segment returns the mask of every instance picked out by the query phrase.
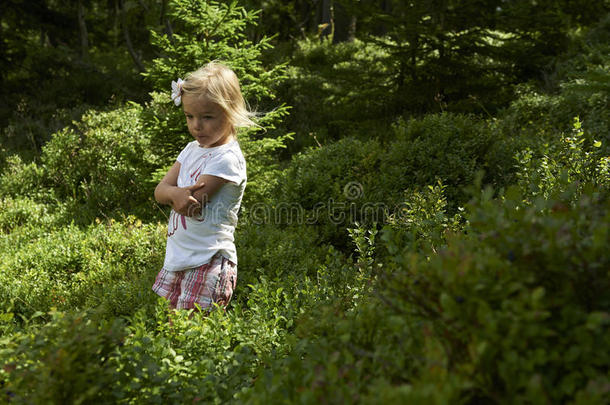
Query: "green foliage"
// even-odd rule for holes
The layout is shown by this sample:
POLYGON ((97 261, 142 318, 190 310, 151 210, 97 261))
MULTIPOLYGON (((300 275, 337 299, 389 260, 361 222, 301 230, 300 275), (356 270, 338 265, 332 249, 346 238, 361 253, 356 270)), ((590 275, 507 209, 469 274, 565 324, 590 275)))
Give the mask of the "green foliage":
POLYGON ((126 99, 142 100, 147 92, 128 53, 125 37, 130 37, 140 58, 150 58, 152 49, 148 37, 148 25, 157 23, 159 19, 160 3, 153 0, 111 2, 92 0, 80 2, 57 2, 44 0, 33 5, 20 2, 4 2, 0 16, 3 41, 0 47, 0 75, 3 84, 1 88, 0 121, 2 144, 14 153, 30 158, 39 156, 40 149, 52 134, 76 120, 87 110, 111 103, 122 102, 126 99), (120 19, 124 8, 128 8, 125 23, 129 25, 123 29, 120 19), (83 18, 79 21, 81 10, 83 18))
MULTIPOLYGON (((269 201, 281 171, 278 161, 278 151, 286 147, 286 143, 292 138, 292 133, 285 133, 276 137, 258 137, 252 134, 243 133, 243 135, 237 137, 246 161, 248 177, 247 190, 242 201, 242 206, 246 209, 255 204, 269 201)), ((277 116, 284 116, 286 113, 282 113, 277 116)))
MULTIPOLYGON (((540 146, 550 142, 556 142, 557 134, 571 131, 573 117, 580 117, 581 123, 584 129, 606 145, 609 141, 608 132, 610 117, 607 112, 608 96, 608 91, 595 90, 592 83, 584 79, 574 79, 573 81, 563 83, 559 95, 546 94, 538 92, 524 86, 517 90, 518 97, 503 114, 500 123, 500 131, 506 136, 513 136, 518 135, 534 149, 539 149, 540 146)), ((610 75, 603 74, 604 80, 607 80, 610 75)))
MULTIPOLYGON (((385 88, 387 101, 396 111, 435 112, 446 110, 458 112, 481 112, 494 110, 509 100, 508 84, 512 82, 523 64, 538 66, 542 65, 539 61, 525 60, 517 66, 511 63, 515 58, 526 55, 537 57, 544 51, 538 48, 533 52, 537 37, 515 34, 521 30, 528 31, 529 27, 516 27, 507 22, 521 21, 511 19, 509 7, 500 1, 444 1, 440 2, 414 1, 361 2, 347 0, 350 11, 356 15, 361 32, 360 37, 369 42, 375 43, 389 54, 385 64, 388 70, 385 88)), ((536 14, 546 14, 541 8, 536 14)), ((522 3, 520 9, 528 7, 522 3)))
MULTIPOLYGON (((309 0, 293 0, 289 1, 281 0, 243 0, 239 2, 248 8, 259 10, 259 15, 260 23, 253 27, 250 27, 251 37, 257 37, 264 35, 273 34, 274 42, 287 43, 301 36, 312 32, 321 31, 318 25, 320 17, 320 10, 323 5, 317 2, 313 2, 309 0)), ((338 3, 334 3, 336 8, 338 3)))
POLYGON ((114 350, 125 338, 124 324, 118 318, 111 321, 100 320, 85 313, 68 314, 54 311, 49 314, 50 320, 38 330, 25 331, 8 337, 2 337, 2 350, 0 355, 4 365, 0 378, 8 383, 4 384, 0 392, 5 399, 12 403, 83 404, 94 402, 109 395, 116 384, 116 372, 111 360, 114 350))
POLYGON ((495 125, 473 117, 444 113, 406 122, 399 120, 395 126, 393 139, 384 143, 374 140, 365 142, 350 138, 345 138, 335 143, 294 156, 290 167, 285 171, 276 190, 278 208, 297 208, 301 211, 306 223, 319 224, 322 237, 340 246, 346 246, 346 235, 337 225, 345 226, 357 222, 369 225, 373 222, 383 222, 387 214, 398 213, 404 201, 405 191, 425 187, 441 179, 448 214, 454 213, 467 199, 465 187, 471 184, 479 171, 485 171, 484 182, 500 187, 510 184, 515 172, 513 156, 519 146, 519 141, 500 138, 495 125))
MULTIPOLYGON (((536 199, 533 205, 523 205, 523 196, 512 188, 502 201, 491 200, 489 191, 468 207, 468 234, 454 236, 439 254, 425 260, 412 255, 401 246, 386 270, 388 276, 378 290, 392 306, 387 309, 394 314, 415 314, 426 326, 430 339, 441 350, 445 372, 457 374, 470 381, 471 388, 464 391, 464 396, 497 400, 508 398, 521 402, 535 402, 546 398, 552 402, 563 402, 604 376, 605 353, 610 342, 607 337, 609 301, 603 292, 610 285, 608 256, 602 253, 609 240, 607 196, 583 195, 574 202, 569 194, 560 199, 536 199)), ((390 232, 385 236, 391 245, 392 236, 390 232)))
POLYGON ((607 146, 609 139, 610 118, 608 104, 610 89, 610 76, 608 72, 610 48, 608 44, 610 17, 607 16, 589 30, 579 32, 576 36, 574 50, 557 62, 553 74, 549 76, 546 91, 524 84, 516 86, 516 98, 502 115, 503 133, 507 136, 513 136, 517 133, 521 133, 530 138, 533 145, 539 142, 547 142, 553 139, 555 133, 567 132, 571 130, 573 117, 580 117, 583 128, 597 139, 602 140, 607 146))
MULTIPOLYGON (((323 261, 328 251, 327 247, 317 246, 319 237, 314 228, 300 226, 296 223, 291 226, 279 226, 273 223, 261 224, 254 221, 248 223, 241 223, 236 231, 235 242, 238 247, 239 282, 243 285, 253 284, 257 278, 262 275, 273 280, 280 280, 290 275, 296 276, 309 275, 316 269, 317 264, 323 261)), ((237 297, 241 296, 240 292, 236 291, 237 297)))
MULTIPOLYGON (((353 403, 378 403, 380 398, 403 403, 565 402, 573 398, 600 404, 607 401, 608 334, 610 301, 603 292, 610 286, 609 261, 604 252, 609 240, 608 195, 584 194, 572 204, 574 195, 565 195, 560 199, 537 199, 535 204, 526 205, 517 189, 511 188, 503 199, 492 199, 492 192, 487 190, 467 206, 468 232, 448 234, 446 243, 433 254, 417 253, 389 227, 381 235, 389 256, 366 263, 367 253, 361 256, 372 273, 361 279, 342 280, 353 294, 345 294, 336 288, 329 302, 322 301, 297 320, 295 332, 296 338, 288 355, 263 369, 252 390, 244 393, 248 403, 353 403)), ((350 270, 334 268, 334 274, 346 274, 350 270)), ((352 234, 362 242, 363 231, 352 234)))
POLYGON ((459 208, 457 213, 450 217, 447 212, 447 200, 444 194, 445 186, 439 181, 437 185, 427 187, 422 190, 404 190, 404 202, 387 218, 387 225, 394 231, 395 245, 407 247, 413 251, 436 252, 441 247, 445 245, 445 237, 448 233, 461 231, 462 213, 463 209, 459 208))
POLYGON ((532 149, 526 149, 515 156, 520 169, 517 174, 518 182, 523 192, 528 194, 530 198, 538 196, 550 197, 552 193, 557 193, 571 189, 575 189, 580 192, 584 189, 607 189, 610 185, 610 157, 604 155, 602 142, 593 138, 583 130, 580 120, 576 116, 570 136, 562 135, 557 144, 545 144, 542 157, 535 158, 532 149))
MULTIPOLYGON (((130 218, 120 223, 113 220, 103 224, 100 220, 83 230, 73 225, 59 228, 41 226, 37 215, 45 216, 43 207, 32 204, 26 214, 33 219, 1 238, 0 298, 4 307, 11 309, 14 314, 28 317, 38 311, 47 312, 53 307, 63 310, 70 308, 87 308, 100 306, 103 313, 120 315, 132 313, 154 295, 149 291, 155 273, 162 265, 164 227, 160 225, 144 225, 138 220, 130 218)), ((21 205, 28 200, 20 200, 21 205)))
POLYGON ((415 186, 423 187, 435 183, 439 178, 446 187, 445 193, 450 210, 454 210, 466 200, 464 188, 472 183, 479 171, 485 171, 484 182, 499 188, 509 183, 513 174, 512 158, 519 145, 517 140, 503 139, 495 128, 495 123, 468 116, 444 113, 436 115, 428 115, 419 120, 399 121, 395 128, 396 140, 388 145, 387 157, 381 164, 380 171, 385 174, 387 179, 384 183, 384 188, 394 196, 401 196, 403 190, 415 186))
POLYGON ((44 172, 43 178, 45 184, 53 189, 59 199, 70 199, 75 219, 90 222, 94 217, 111 216, 120 213, 141 213, 146 210, 150 211, 154 186, 150 181, 150 173, 158 162, 158 158, 142 125, 141 118, 142 108, 135 104, 129 104, 120 108, 108 112, 90 111, 72 128, 67 128, 56 133, 43 149, 41 158, 44 172))
POLYGON ((221 311, 215 311, 207 319, 197 315, 190 319, 186 313, 169 314, 173 323, 168 326, 168 312, 160 304, 150 320, 151 314, 138 313, 131 320, 130 335, 113 360, 117 368, 115 397, 126 402, 166 403, 187 402, 213 402, 230 400, 235 393, 248 384, 253 376, 252 371, 258 361, 275 346, 279 336, 276 329, 268 329, 269 323, 254 322, 248 314, 235 309, 235 313, 225 314, 221 311))
POLYGON ((0 195, 13 197, 22 196, 30 196, 35 195, 39 197, 43 197, 41 188, 43 172, 42 168, 35 163, 26 163, 17 155, 9 155, 3 165, 3 172, 0 178, 0 195))
POLYGON ((55 212, 52 212, 48 205, 34 201, 27 197, 12 198, 10 197, 3 197, 0 201, 0 234, 9 234, 25 225, 38 227, 40 229, 46 229, 57 224, 56 222, 58 219, 55 212))
MULTIPOLYGON (((69 125, 73 121, 79 119, 85 111, 92 107, 83 103, 62 108, 44 99, 38 94, 29 100, 23 100, 9 113, 10 115, 0 131, 0 138, 4 147, 12 153, 23 157, 25 161, 29 162, 40 157, 40 151, 42 147, 50 138, 52 134, 69 125)), ((47 96, 55 101, 55 94, 47 96)), ((66 92, 62 89, 57 91, 66 92)))
POLYGON ((276 205, 271 207, 271 213, 276 215, 279 223, 297 223, 296 219, 300 220, 299 224, 317 224, 323 240, 329 240, 338 246, 346 246, 348 238, 345 228, 356 222, 369 223, 382 221, 385 209, 384 200, 375 199, 380 186, 376 172, 382 155, 380 144, 374 140, 363 142, 353 138, 346 138, 322 148, 312 149, 294 156, 291 164, 283 174, 275 191, 276 205))
POLYGON ((387 92, 389 70, 388 63, 388 53, 378 46, 357 40, 335 44, 330 40, 322 40, 313 38, 297 41, 290 57, 287 78, 276 86, 278 96, 292 106, 291 114, 284 122, 284 126, 296 132, 295 140, 287 146, 292 153, 317 144, 325 144, 349 136, 370 137, 370 133, 375 133, 379 137, 384 137, 383 131, 390 128, 379 128, 384 119, 391 120, 394 113, 388 105, 387 92))

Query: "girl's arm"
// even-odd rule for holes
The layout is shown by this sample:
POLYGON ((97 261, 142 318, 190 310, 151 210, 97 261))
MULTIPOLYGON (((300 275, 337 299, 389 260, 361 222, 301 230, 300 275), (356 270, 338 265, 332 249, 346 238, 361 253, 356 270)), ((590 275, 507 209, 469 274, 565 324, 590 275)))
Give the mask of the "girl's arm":
POLYGON ((204 185, 191 193, 201 205, 201 206, 205 206, 209 201, 209 200, 228 180, 212 175, 202 175, 198 180, 197 184, 202 183, 204 185))
POLYGON ((194 215, 200 207, 200 203, 193 197, 192 193, 205 185, 202 181, 192 186, 184 188, 177 186, 177 181, 181 165, 178 161, 173 165, 159 183, 155 189, 154 195, 157 203, 170 205, 177 213, 188 216, 194 215))
POLYGON ((172 205, 173 209, 180 214, 190 216, 200 213, 200 208, 206 204, 209 200, 228 180, 212 175, 201 175, 195 185, 183 188, 177 186, 177 180, 180 170, 181 164, 176 161, 157 186, 154 193, 156 201, 162 204, 172 205))

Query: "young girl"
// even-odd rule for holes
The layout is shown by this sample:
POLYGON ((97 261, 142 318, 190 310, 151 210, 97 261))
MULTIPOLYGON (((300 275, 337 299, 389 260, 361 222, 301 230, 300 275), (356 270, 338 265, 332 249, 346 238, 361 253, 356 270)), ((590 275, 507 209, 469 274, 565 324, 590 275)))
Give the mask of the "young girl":
POLYGON ((236 138, 236 128, 257 125, 249 118, 252 114, 247 110, 236 75, 230 68, 218 63, 212 62, 187 75, 185 81, 172 82, 174 102, 178 105, 182 104, 189 132, 195 138, 179 154, 176 161, 155 189, 155 198, 159 203, 172 205, 168 226, 165 262, 152 288, 159 295, 167 299, 172 309, 192 309, 197 304, 204 310, 213 308, 214 302, 225 307, 231 298, 235 286, 237 274, 237 258, 233 235, 237 221, 237 216, 246 184, 246 163, 236 138))

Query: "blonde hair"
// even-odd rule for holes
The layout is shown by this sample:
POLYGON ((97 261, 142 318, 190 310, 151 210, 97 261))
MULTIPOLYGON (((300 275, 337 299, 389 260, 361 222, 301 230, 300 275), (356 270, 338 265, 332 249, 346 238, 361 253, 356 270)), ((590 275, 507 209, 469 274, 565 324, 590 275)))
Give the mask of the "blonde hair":
POLYGON ((227 118, 234 128, 249 127, 254 126, 261 127, 250 119, 256 115, 249 110, 243 97, 240 88, 239 81, 235 73, 228 66, 216 61, 212 61, 200 68, 188 74, 183 82, 181 94, 191 94, 206 97, 212 102, 220 106, 226 114, 227 118))

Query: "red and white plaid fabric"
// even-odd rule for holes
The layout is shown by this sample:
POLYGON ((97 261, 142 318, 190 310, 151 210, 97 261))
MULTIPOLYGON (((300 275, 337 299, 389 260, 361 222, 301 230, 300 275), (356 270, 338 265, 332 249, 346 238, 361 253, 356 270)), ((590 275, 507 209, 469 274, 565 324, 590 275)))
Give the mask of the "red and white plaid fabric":
POLYGON ((158 274, 152 288, 154 292, 168 300, 172 308, 179 309, 195 309, 195 302, 204 310, 212 309, 214 303, 224 307, 229 303, 235 287, 237 275, 237 265, 222 256, 217 254, 213 257, 211 261, 199 267, 178 271, 169 271, 162 269, 158 274))

